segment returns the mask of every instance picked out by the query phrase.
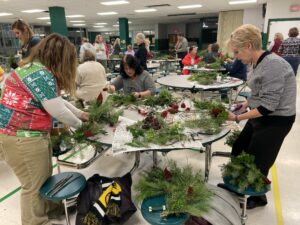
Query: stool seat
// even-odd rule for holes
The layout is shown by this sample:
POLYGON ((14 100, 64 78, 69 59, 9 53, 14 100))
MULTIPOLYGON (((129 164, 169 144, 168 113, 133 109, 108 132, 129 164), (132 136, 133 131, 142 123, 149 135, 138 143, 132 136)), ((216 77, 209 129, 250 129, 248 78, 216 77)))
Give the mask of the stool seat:
POLYGON ((64 173, 57 174, 48 178, 45 182, 40 189, 40 193, 44 198, 49 200, 56 201, 64 200, 73 196, 81 192, 84 188, 86 184, 86 180, 84 176, 82 174, 75 172, 62 172, 64 173), (58 190, 50 192, 58 183, 63 181, 64 179, 68 179, 63 186, 58 190))
POLYGON ((162 206, 166 204, 165 198, 164 194, 159 196, 144 199, 141 206, 141 211, 143 216, 146 221, 152 225, 181 225, 185 223, 185 222, 189 217, 189 215, 182 213, 183 214, 169 216, 163 219, 160 215, 162 211, 163 210, 157 210, 150 212, 149 211, 149 207, 153 207, 153 208, 162 206))
POLYGON ((238 187, 238 186, 230 184, 229 180, 231 179, 228 177, 223 177, 224 184, 232 191, 243 195, 254 196, 259 196, 263 195, 269 191, 270 189, 270 185, 265 185, 261 191, 255 191, 255 189, 251 187, 247 187, 244 191, 241 192, 238 187))

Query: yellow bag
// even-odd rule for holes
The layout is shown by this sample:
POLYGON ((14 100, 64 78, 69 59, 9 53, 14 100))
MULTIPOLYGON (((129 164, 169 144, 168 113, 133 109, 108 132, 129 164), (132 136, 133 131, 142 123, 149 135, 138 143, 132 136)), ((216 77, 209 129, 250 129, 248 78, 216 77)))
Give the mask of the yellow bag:
POLYGON ((4 71, 0 65, 0 78, 4 73, 4 71))

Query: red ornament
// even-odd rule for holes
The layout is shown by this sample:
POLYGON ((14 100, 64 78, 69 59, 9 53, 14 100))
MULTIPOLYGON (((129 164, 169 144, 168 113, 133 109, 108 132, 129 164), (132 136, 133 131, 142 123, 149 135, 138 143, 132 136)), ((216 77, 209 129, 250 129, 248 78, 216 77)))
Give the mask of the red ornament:
POLYGON ((168 114, 168 111, 163 111, 163 113, 162 111, 160 115, 164 118, 166 118, 168 114))
POLYGON ((190 112, 190 108, 188 107, 184 110, 188 112, 189 110, 190 112))
POLYGON ((172 114, 174 114, 178 112, 178 107, 177 109, 173 108, 169 108, 168 111, 169 112, 172 114))
POLYGON ((215 108, 211 109, 210 113, 213 117, 217 117, 222 111, 222 110, 218 108, 215 108))
POLYGON ((90 137, 94 136, 94 133, 92 131, 88 130, 87 130, 85 131, 84 132, 84 136, 86 137, 90 137))
POLYGON ((100 93, 97 98, 96 100, 99 105, 101 105, 103 101, 103 97, 102 93, 100 93))
POLYGON ((187 192, 189 195, 193 194, 193 187, 191 186, 189 186, 187 192))
POLYGON ((271 183, 271 181, 266 177, 263 178, 263 179, 266 185, 270 185, 271 183))
POLYGON ((186 108, 186 106, 184 102, 182 103, 181 104, 181 108, 186 108))
POLYGON ((170 171, 166 168, 164 170, 164 177, 167 181, 171 181, 172 177, 172 175, 170 171))

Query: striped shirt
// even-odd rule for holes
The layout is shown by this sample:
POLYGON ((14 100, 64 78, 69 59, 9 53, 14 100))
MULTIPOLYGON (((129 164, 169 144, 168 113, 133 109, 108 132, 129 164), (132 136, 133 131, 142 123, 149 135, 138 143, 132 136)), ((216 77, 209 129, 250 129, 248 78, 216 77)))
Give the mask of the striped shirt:
POLYGON ((295 56, 300 56, 300 39, 296 37, 290 37, 282 42, 281 46, 280 46, 278 51, 283 57, 286 56, 292 56, 297 57, 295 56))

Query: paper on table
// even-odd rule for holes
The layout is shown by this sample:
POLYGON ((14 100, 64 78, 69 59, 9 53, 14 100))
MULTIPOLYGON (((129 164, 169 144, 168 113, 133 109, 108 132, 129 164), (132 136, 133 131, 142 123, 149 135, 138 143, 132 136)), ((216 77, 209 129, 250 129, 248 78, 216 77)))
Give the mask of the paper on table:
MULTIPOLYGON (((132 142, 132 134, 126 128, 131 125, 137 122, 124 117, 119 116, 119 122, 114 134, 114 140, 113 138, 112 149, 114 155, 127 152, 131 152, 145 150, 169 150, 176 149, 197 148, 203 148, 202 144, 200 140, 193 141, 192 138, 190 141, 171 143, 173 144, 163 146, 155 144, 150 144, 150 146, 148 147, 133 147, 126 144, 132 142)), ((187 135, 189 135, 190 130, 186 130, 187 135)))

